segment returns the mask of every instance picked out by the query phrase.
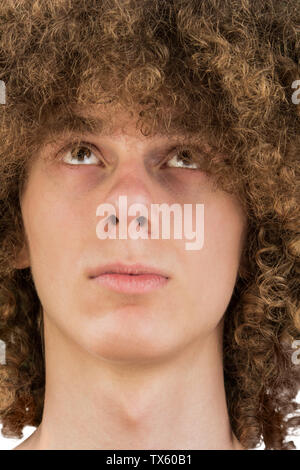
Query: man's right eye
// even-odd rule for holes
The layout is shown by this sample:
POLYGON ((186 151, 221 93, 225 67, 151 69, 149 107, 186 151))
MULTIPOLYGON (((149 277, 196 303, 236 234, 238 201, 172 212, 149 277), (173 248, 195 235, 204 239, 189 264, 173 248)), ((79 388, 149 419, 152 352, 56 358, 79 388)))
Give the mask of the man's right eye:
POLYGON ((68 151, 63 153, 62 161, 68 164, 75 165, 98 165, 102 166, 104 165, 98 156, 96 156, 93 150, 93 146, 89 144, 80 144, 75 146, 69 146, 68 151))
POLYGON ((177 168, 198 169, 199 169, 199 164, 197 164, 193 156, 189 150, 187 149, 188 150, 183 149, 176 152, 165 164, 167 166, 173 167, 173 164, 175 168, 177 168))

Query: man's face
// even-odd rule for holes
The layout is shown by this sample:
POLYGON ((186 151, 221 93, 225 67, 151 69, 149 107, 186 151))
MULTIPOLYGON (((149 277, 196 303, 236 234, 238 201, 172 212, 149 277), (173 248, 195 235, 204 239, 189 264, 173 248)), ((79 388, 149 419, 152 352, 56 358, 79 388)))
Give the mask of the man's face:
MULTIPOLYGON (((70 148, 58 153, 62 149, 51 145, 45 146, 32 164, 27 185, 21 199, 21 207, 28 245, 27 254, 37 292, 43 307, 45 318, 63 337, 94 356, 117 361, 146 361, 165 357, 173 354, 193 343, 201 343, 216 329, 229 303, 236 281, 246 226, 246 218, 236 198, 220 190, 213 191, 211 176, 200 170, 176 166, 159 166, 163 153, 171 141, 165 137, 145 138, 131 126, 126 127, 108 136, 84 135, 81 150, 91 148, 90 158, 84 163, 77 157, 76 163, 69 163, 71 158, 70 148), (194 232, 195 224, 196 204, 204 204, 204 244, 201 250, 186 250, 186 239, 174 239, 171 226, 171 237, 163 240, 160 232, 159 239, 99 239, 96 234, 97 223, 96 208, 103 203, 109 203, 117 207, 119 195, 126 195, 128 205, 138 202, 150 209, 151 204, 192 204, 194 232), (90 270, 111 262, 136 263, 153 266, 168 274, 169 279, 160 287, 148 292, 130 294, 116 291, 90 278, 90 270)), ((172 151, 169 159, 177 153, 172 151)), ((174 137, 171 142, 178 143, 174 137)))

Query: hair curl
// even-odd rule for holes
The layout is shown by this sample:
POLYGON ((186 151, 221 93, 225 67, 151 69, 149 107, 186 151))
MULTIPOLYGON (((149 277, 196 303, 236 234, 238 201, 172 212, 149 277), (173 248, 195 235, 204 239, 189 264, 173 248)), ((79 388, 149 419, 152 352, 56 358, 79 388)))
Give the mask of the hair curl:
POLYGON ((299 202, 300 108, 292 100, 292 82, 300 78, 300 9, 298 0, 80 0, 7 0, 1 3, 0 28, 0 79, 6 83, 6 104, 0 106, 0 216, 0 337, 6 344, 6 364, 0 365, 0 416, 3 436, 21 438, 24 425, 38 426, 42 420, 45 386, 45 369, 43 349, 43 313, 29 268, 16 270, 15 261, 25 239, 19 200, 26 178, 29 163, 48 138, 75 124, 79 128, 82 123, 94 126, 93 120, 73 113, 89 104, 102 103, 112 114, 116 105, 132 112, 143 135, 150 136, 156 131, 194 136, 208 143, 226 158, 217 159, 212 156, 207 160, 207 169, 213 173, 218 187, 239 197, 248 219, 248 231, 239 274, 224 320, 224 380, 232 430, 245 448, 255 448, 264 441, 266 449, 295 449, 293 441, 283 442, 289 431, 300 425, 295 398, 300 386, 300 368, 291 360, 293 340, 300 337, 300 225, 299 202))

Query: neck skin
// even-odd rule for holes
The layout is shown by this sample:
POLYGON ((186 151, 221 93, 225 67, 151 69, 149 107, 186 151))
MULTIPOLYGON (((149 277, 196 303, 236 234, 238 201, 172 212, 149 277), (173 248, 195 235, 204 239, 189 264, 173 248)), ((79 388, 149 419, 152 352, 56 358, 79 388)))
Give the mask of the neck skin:
POLYGON ((225 397, 222 358, 222 335, 223 321, 219 324, 217 329, 200 344, 192 344, 163 362, 143 364, 116 363, 92 356, 62 335, 55 325, 45 318, 46 383, 44 408, 42 422, 33 434, 14 449, 17 450, 63 449, 68 450, 83 449, 162 449, 211 449, 244 450, 231 431, 225 397))

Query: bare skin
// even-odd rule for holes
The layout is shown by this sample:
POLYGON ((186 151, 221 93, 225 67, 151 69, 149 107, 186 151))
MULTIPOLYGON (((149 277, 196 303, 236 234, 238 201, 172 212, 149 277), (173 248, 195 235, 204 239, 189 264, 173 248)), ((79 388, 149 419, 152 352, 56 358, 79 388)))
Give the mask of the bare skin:
MULTIPOLYGON (((153 167, 149 156, 154 144, 158 155, 168 141, 161 137, 148 140, 139 134, 130 123, 108 136, 83 136, 82 140, 96 146, 94 153, 100 160, 104 156, 107 167, 91 164, 66 164, 57 158, 49 162, 45 157, 56 154, 54 146, 45 147, 31 168, 27 187, 20 200, 27 239, 27 244, 20 256, 19 267, 30 266, 44 312, 46 375, 45 401, 42 422, 34 433, 13 450, 68 449, 244 449, 231 430, 226 403, 223 376, 222 351, 223 318, 236 282, 246 230, 246 218, 238 202, 233 196, 221 191, 213 192, 210 178, 202 171, 176 167, 161 169, 153 167), (97 206, 102 202, 116 203, 118 196, 127 194, 128 205, 134 202, 180 204, 202 202, 205 207, 205 246, 199 251, 185 250, 185 240, 129 240, 98 240, 95 234, 97 206), (153 292, 141 294, 122 294, 92 283, 87 274, 88 269, 111 261, 136 262, 154 265, 169 272, 168 284, 153 292)), ((118 125, 123 121, 118 115, 118 125)))

